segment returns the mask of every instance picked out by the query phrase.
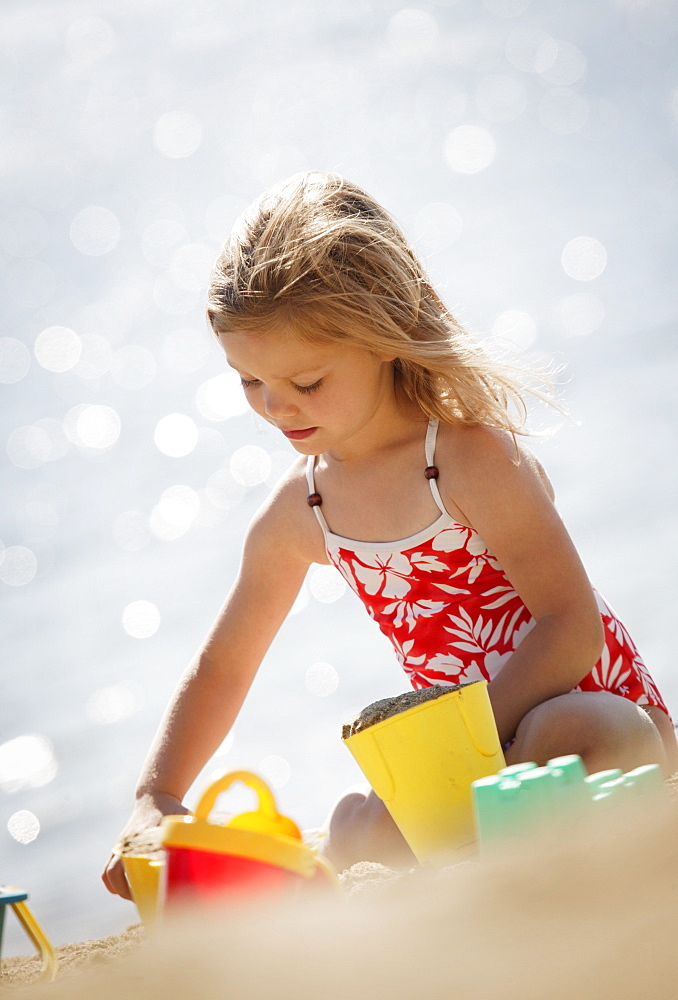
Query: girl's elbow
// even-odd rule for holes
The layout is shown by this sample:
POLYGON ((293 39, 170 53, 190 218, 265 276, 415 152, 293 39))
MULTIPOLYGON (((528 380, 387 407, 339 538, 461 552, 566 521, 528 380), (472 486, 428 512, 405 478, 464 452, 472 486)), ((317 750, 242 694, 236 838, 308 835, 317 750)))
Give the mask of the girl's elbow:
POLYGON ((599 613, 593 629, 592 642, 592 646, 594 653, 594 664, 598 662, 603 652, 605 645, 605 635, 603 623, 601 615, 599 613))
POLYGON ((582 664, 587 666, 583 676, 591 670, 599 660, 605 647, 605 632, 602 617, 597 608, 595 613, 587 616, 586 622, 581 624, 579 631, 579 639, 582 650, 582 664))

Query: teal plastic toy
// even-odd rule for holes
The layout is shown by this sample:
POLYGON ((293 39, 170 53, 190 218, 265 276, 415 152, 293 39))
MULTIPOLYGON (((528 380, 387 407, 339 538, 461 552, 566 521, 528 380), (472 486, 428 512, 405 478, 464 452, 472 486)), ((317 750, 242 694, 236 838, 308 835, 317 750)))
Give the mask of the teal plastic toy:
POLYGON ((580 756, 570 755, 550 760, 545 767, 531 762, 509 766, 495 774, 471 782, 477 835, 481 849, 487 849, 514 837, 543 829, 561 814, 573 821, 595 814, 596 810, 613 807, 617 804, 666 792, 660 768, 655 764, 642 766, 624 774, 620 769, 605 770, 588 776, 580 756))

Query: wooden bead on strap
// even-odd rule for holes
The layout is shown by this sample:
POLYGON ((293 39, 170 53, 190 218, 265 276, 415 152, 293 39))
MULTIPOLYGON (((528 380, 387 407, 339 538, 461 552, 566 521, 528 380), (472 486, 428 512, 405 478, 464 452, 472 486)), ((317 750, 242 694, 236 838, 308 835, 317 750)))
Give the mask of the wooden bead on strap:
POLYGON ((437 479, 439 475, 439 469, 434 465, 426 467, 424 473, 426 480, 437 479))
POLYGON ((316 492, 311 494, 307 498, 307 502, 310 507, 314 507, 322 505, 322 496, 316 492))

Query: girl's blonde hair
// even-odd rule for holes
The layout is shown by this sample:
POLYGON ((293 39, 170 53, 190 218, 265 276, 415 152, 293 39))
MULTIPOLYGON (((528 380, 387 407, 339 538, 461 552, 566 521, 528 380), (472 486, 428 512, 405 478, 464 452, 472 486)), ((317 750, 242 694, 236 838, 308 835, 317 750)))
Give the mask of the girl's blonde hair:
POLYGON ((312 171, 297 174, 267 190, 240 217, 214 267, 208 297, 208 319, 216 335, 239 330, 271 331, 283 323, 303 339, 315 342, 342 342, 367 349, 379 356, 392 357, 397 387, 427 415, 448 422, 489 424, 519 434, 526 421, 525 389, 514 368, 494 359, 455 320, 428 280, 417 257, 392 217, 364 191, 336 174, 312 171))

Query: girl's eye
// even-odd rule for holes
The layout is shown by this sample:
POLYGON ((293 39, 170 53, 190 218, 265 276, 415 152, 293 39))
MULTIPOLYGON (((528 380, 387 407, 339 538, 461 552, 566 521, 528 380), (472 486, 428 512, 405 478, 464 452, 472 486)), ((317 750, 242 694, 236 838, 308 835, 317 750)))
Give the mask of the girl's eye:
POLYGON ((320 388, 323 383, 324 379, 321 378, 314 383, 306 386, 296 385, 295 383, 295 388, 301 393, 312 393, 316 391, 320 388))
POLYGON ((241 376, 240 383, 241 381, 241 386, 245 389, 251 388, 259 384, 259 381, 255 379, 249 380, 241 376))

